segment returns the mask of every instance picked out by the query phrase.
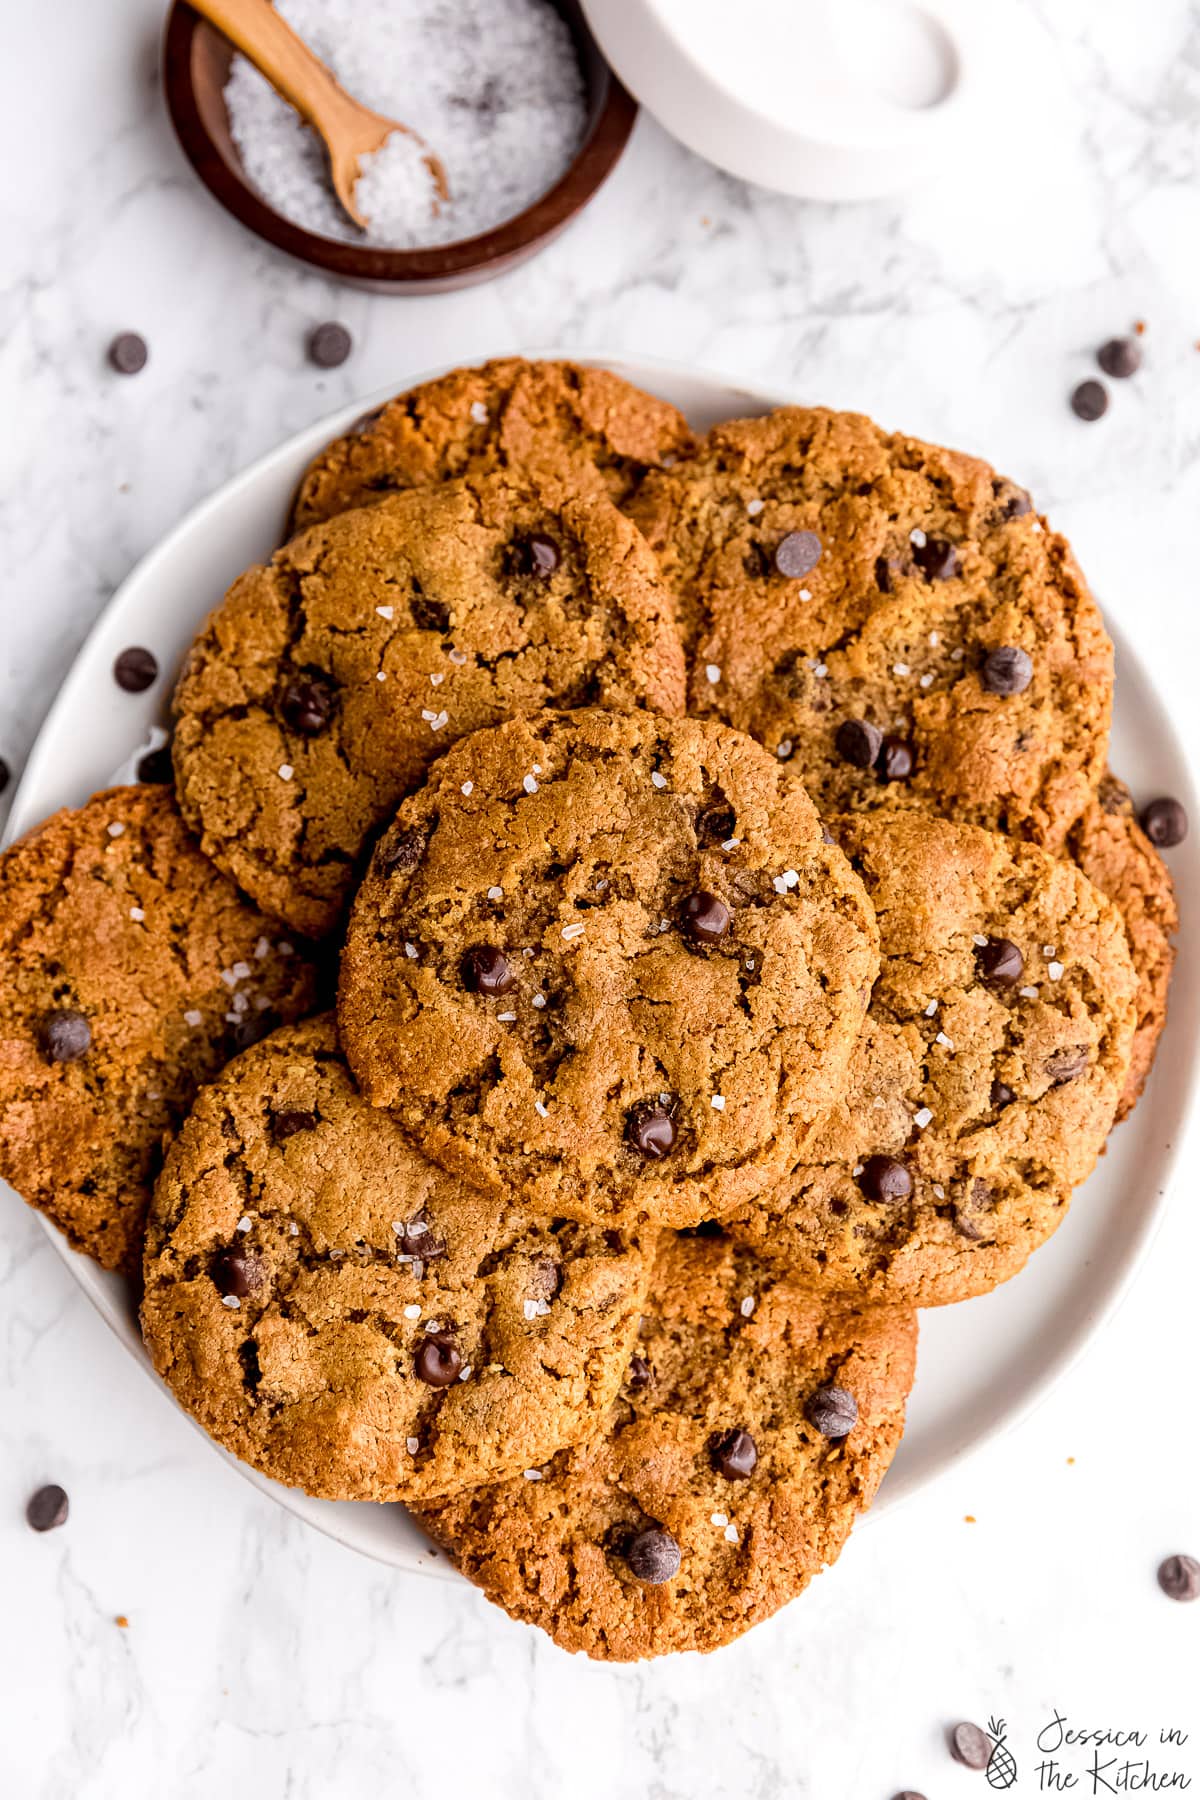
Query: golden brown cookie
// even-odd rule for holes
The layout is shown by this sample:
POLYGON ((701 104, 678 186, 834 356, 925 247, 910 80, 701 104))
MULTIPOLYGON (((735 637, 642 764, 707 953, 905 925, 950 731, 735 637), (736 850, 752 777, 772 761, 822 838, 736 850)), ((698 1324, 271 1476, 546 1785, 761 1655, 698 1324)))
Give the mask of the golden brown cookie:
POLYGON ((784 408, 767 417, 717 426, 695 458, 648 478, 632 507, 675 592, 693 657, 689 711, 746 729, 802 777, 822 814, 883 808, 933 811, 1025 837, 1058 851, 1104 770, 1112 693, 1112 645, 1066 544, 1034 513, 1028 495, 975 459, 880 430, 865 417, 816 409, 784 408))
POLYGON ((1124 921, 1138 981, 1138 1017, 1129 1070, 1116 1117, 1118 1122, 1132 1111, 1148 1078, 1167 1013, 1168 992, 1175 956, 1172 939, 1180 924, 1172 880, 1166 865, 1139 825, 1127 788, 1109 774, 1101 781, 1097 794, 1072 831, 1068 843, 1069 854, 1089 880, 1116 905, 1124 921))
POLYGON ((518 713, 591 704, 679 713, 684 701, 683 659, 670 602, 651 552, 629 522, 603 497, 555 499, 519 489, 503 474, 396 496, 310 530, 237 580, 189 653, 176 695, 175 766, 181 807, 210 855, 258 901, 301 930, 317 936, 335 928, 352 888, 363 843, 454 739, 518 713))
POLYGON ((771 1615, 839 1555, 857 1516, 869 1507, 899 1443, 915 1365, 916 1314, 828 1301, 767 1272, 754 1255, 724 1239, 700 1236, 668 1239, 656 1265, 640 1339, 620 1397, 598 1439, 556 1456, 535 1480, 509 1480, 423 1510, 421 1521, 468 1577, 513 1617, 538 1625, 565 1648, 605 1660, 632 1660, 673 1651, 715 1649, 771 1615))
POLYGON ((344 1065, 330 1015, 276 1033, 231 1063, 199 1096, 167 1159, 148 1224, 142 1326, 156 1367, 182 1403, 218 1442, 271 1477, 330 1499, 399 1500, 426 1498, 522 1471, 583 1436, 616 1395, 637 1327, 650 1261, 638 1244, 618 1234, 541 1218, 478 1194, 413 1151, 392 1119, 361 1100, 344 1065))
POLYGON ((568 363, 508 358, 454 371, 400 395, 327 446, 306 470, 293 507, 293 529, 299 530, 354 507, 371 504, 385 494, 497 469, 522 478, 548 479, 603 492, 619 506, 626 501, 649 469, 665 466, 692 449, 695 439, 679 411, 609 372, 568 363))
POLYGON ((835 818, 831 828, 866 884, 881 931, 881 970, 844 1092, 793 1174, 772 1193, 726 1220, 730 1232, 820 1291, 893 1304, 939 1305, 986 1291, 1015 1273, 1065 1217, 1072 1189, 1086 1178, 1102 1148, 1125 1084, 1136 1017, 1136 980, 1119 913, 1070 863, 978 828, 912 815, 835 818))
POLYGON ((317 981, 309 950, 246 900, 204 857, 185 829, 166 788, 120 787, 96 795, 80 810, 59 812, 0 857, 0 1174, 59 1226, 73 1244, 110 1268, 139 1266, 144 1219, 164 1140, 187 1110, 198 1088, 239 1048, 312 1007, 317 981))
POLYGON ((755 1193, 839 1091, 877 965, 875 925, 858 879, 823 833, 804 788, 749 738, 709 723, 587 711, 520 720, 464 741, 442 758, 381 840, 353 907, 340 974, 339 1027, 350 1064, 372 1103, 391 1107, 432 1157, 498 1194, 515 1188, 544 1212, 587 1218, 690 1225, 755 1193))

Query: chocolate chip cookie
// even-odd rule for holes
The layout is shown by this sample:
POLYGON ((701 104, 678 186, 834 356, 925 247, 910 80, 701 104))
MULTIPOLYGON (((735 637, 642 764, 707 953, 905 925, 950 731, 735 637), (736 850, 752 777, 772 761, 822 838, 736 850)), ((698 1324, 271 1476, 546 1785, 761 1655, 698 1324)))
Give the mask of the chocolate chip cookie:
POLYGON ((423 1510, 421 1520, 465 1574, 511 1615, 544 1628, 562 1647, 604 1660, 632 1660, 673 1651, 716 1649, 775 1612, 839 1555, 857 1516, 869 1506, 898 1446, 915 1365, 916 1319, 912 1311, 821 1301, 810 1291, 768 1273, 756 1257, 722 1238, 682 1237, 668 1240, 657 1263, 640 1338, 620 1397, 598 1439, 558 1455, 532 1480, 509 1480, 423 1510))
POLYGON ((822 813, 903 808, 939 812, 1060 848, 1104 770, 1112 691, 1112 645, 1067 546, 1035 513, 1027 494, 975 459, 880 430, 866 418, 818 409, 783 408, 767 417, 717 426, 696 458, 648 477, 632 507, 676 594, 693 657, 689 711, 746 729, 802 776, 822 813))
POLYGON ((1128 1074, 1117 1113, 1118 1122, 1133 1110, 1148 1077, 1167 1014, 1168 993, 1175 955, 1172 939, 1179 922, 1172 880, 1165 864, 1139 824, 1129 792, 1117 778, 1108 775, 1101 781, 1097 794, 1071 832, 1068 852, 1087 878, 1118 907, 1124 921, 1138 983, 1138 1019, 1128 1074))
POLYGON ((823 833, 804 788, 752 740, 713 724, 592 711, 519 720, 464 741, 441 759, 380 841, 352 911, 340 975, 339 1023, 349 1062, 372 1103, 392 1108, 432 1157, 498 1194, 514 1187, 544 1212, 582 1218, 691 1225, 760 1190, 775 1167, 838 1093, 877 965, 875 925, 860 883, 823 833))
POLYGON ((183 1404, 218 1442, 272 1477, 329 1499, 421 1499, 523 1471, 585 1434, 615 1397, 636 1330, 650 1262, 638 1244, 619 1234, 531 1216, 508 1202, 495 1202, 434 1167, 408 1145, 394 1120, 361 1100, 339 1053, 331 1015, 277 1032, 230 1064, 199 1097, 166 1161, 148 1225, 142 1325, 155 1365, 183 1404))
POLYGON ((518 713, 591 704, 677 713, 684 707, 683 657, 670 602, 652 555, 634 527, 603 497, 557 499, 518 488, 502 473, 396 496, 312 529, 236 581, 191 650, 176 695, 175 767, 181 807, 207 850, 260 903, 311 936, 333 930, 350 895, 363 842, 455 738, 518 713))
POLYGON ((986 1291, 1015 1273, 1065 1217, 1072 1189, 1087 1177, 1105 1141, 1126 1081, 1136 1016, 1136 980, 1119 913, 1070 863, 978 828, 910 815, 835 818, 831 828, 865 883, 880 924, 882 965, 845 1091, 791 1177, 756 1205, 742 1207, 727 1222, 730 1232, 822 1292, 921 1307, 949 1303, 986 1291))
POLYGON ((606 493, 617 505, 624 504, 648 470, 666 465, 694 448, 694 439, 684 417, 673 407, 607 371, 560 362, 506 358, 455 371, 401 394, 326 447, 306 470, 294 504, 293 529, 299 530, 351 508, 371 504, 385 494, 497 469, 606 493))
POLYGON ((59 1226, 73 1244, 110 1269, 138 1267, 144 1217, 161 1156, 160 1144, 190 1106, 197 1089, 240 1047, 311 1008, 317 980, 309 951, 251 904, 208 862, 185 830, 167 789, 127 786, 98 794, 78 811, 62 811, 3 853, 0 869, 0 1175, 59 1226))

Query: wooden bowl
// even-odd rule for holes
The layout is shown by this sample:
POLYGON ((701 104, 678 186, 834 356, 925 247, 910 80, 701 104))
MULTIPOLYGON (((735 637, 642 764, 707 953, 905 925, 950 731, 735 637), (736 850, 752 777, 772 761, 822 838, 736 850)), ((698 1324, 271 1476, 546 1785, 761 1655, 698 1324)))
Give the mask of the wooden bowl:
POLYGON ((583 209, 615 166, 629 137, 637 111, 636 103, 608 66, 586 24, 578 0, 553 0, 574 37, 588 95, 588 119, 582 144, 565 174, 531 206, 488 232, 464 240, 413 250, 394 250, 343 242, 311 233, 275 212, 247 179, 231 135, 224 90, 234 52, 228 42, 182 0, 175 0, 168 17, 164 41, 164 83, 169 114, 183 149, 203 183, 234 218, 266 241, 304 264, 353 284, 388 293, 431 293, 469 286, 509 270, 542 249, 583 209))

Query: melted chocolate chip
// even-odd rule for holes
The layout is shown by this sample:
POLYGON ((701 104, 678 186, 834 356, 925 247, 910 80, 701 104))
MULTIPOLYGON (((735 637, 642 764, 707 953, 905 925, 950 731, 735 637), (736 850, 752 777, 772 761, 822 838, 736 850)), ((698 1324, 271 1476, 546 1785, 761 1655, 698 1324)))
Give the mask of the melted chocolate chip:
POLYGON ((88 1021, 82 1013, 72 1009, 58 1009, 45 1014, 39 1029, 39 1047, 46 1060, 55 1063, 75 1062, 87 1054, 92 1044, 92 1032, 88 1021))
POLYGON ((704 890, 699 890, 687 896, 681 908, 683 928, 689 938, 700 944, 711 945, 719 943, 726 935, 729 929, 732 915, 727 905, 716 896, 704 890))
POLYGON ((832 1384, 817 1390, 810 1398, 805 1409, 806 1416, 810 1423, 827 1438, 843 1438, 853 1429, 858 1419, 858 1406, 853 1394, 832 1384))
POLYGON ((1142 361, 1142 351, 1136 339, 1127 337, 1110 339, 1097 351, 1097 361, 1102 370, 1112 378, 1129 379, 1140 369, 1142 361))
POLYGON ((32 1529, 40 1533, 61 1527, 66 1523, 69 1512, 69 1499, 65 1490, 57 1484, 48 1484, 38 1489, 29 1499, 26 1509, 26 1519, 32 1529))
POLYGON ((858 1185, 865 1198, 876 1203, 899 1203, 911 1197, 914 1185, 911 1174, 903 1162, 884 1154, 877 1154, 866 1159, 858 1177, 858 1185))
POLYGON ((1187 835, 1188 821, 1186 812, 1181 803, 1174 799, 1163 797, 1155 800, 1148 804, 1141 814, 1141 824, 1146 835, 1157 848, 1171 848, 1182 842, 1187 835))
POLYGON ((425 596, 414 583, 414 592, 409 601, 410 612, 414 626, 420 630, 428 630, 443 634, 449 631, 451 623, 451 615, 449 607, 443 603, 425 596))
POLYGON ((109 345, 107 355, 110 366, 117 373, 128 376, 138 373, 146 366, 148 359, 148 346, 145 339, 136 332, 124 332, 117 335, 109 345))
POLYGON ((912 746, 902 738, 891 735, 884 737, 876 763, 877 771, 884 780, 895 781, 908 779, 913 773, 915 758, 912 746))
POLYGON ((480 945, 467 951, 462 962, 462 978, 467 988, 486 997, 498 997, 509 993, 516 984, 516 972, 505 953, 494 946, 480 945))
POLYGON ((913 545, 913 558, 929 583, 955 578, 960 571, 956 548, 947 539, 929 536, 922 545, 913 545))
POLYGON ((1094 379, 1088 379, 1079 384, 1073 391, 1070 397, 1071 408, 1077 417, 1086 422, 1096 422, 1106 413, 1109 403, 1107 390, 1102 383, 1094 379))
POLYGON ((418 867, 426 851, 426 839, 419 831, 410 828, 404 829, 384 840, 379 852, 380 871, 388 875, 410 873, 418 867))
POLYGON ((430 1229, 427 1216, 423 1212, 419 1212, 406 1222, 402 1230, 396 1234, 396 1249, 399 1254, 419 1258, 424 1262, 436 1261, 447 1254, 446 1239, 437 1237, 430 1229))
POLYGON ((235 1248, 229 1248, 218 1253, 213 1259, 210 1270, 212 1280, 221 1296, 244 1298, 259 1288, 263 1281, 263 1268, 259 1259, 235 1248))
POLYGON ((335 711, 336 684, 330 677, 317 670, 304 670, 287 675, 280 684, 276 709, 287 727, 305 737, 315 737, 327 728, 335 711))
POLYGON ((976 947, 976 962, 980 977, 988 985, 998 988, 1012 987, 1020 983, 1025 967, 1022 953, 1016 944, 1009 940, 1001 938, 989 938, 986 944, 976 947))
POLYGON ((991 650, 984 661, 982 675, 983 684, 987 691, 1000 696, 1010 696, 1024 692, 1030 685, 1033 675, 1032 659, 1022 647, 1005 646, 991 650))
POLYGON ((733 808, 721 797, 707 804, 697 815, 695 823, 696 835, 699 841, 707 843, 724 843, 736 834, 736 816, 733 808))
POLYGON ((653 1371, 649 1362, 640 1355, 634 1354, 630 1360, 626 1380, 626 1385, 630 1392, 637 1393, 646 1390, 653 1380, 653 1371))
POLYGON ((316 1113, 308 1110, 293 1109, 273 1113, 271 1120, 271 1129, 274 1139, 278 1142, 283 1142, 296 1134, 313 1130, 318 1123, 316 1113))
POLYGON ((430 1334, 425 1337, 415 1353, 414 1366, 416 1377, 432 1388, 439 1389, 448 1387, 456 1381, 464 1365, 462 1352, 452 1338, 441 1334, 430 1334))
POLYGON ((628 1141, 648 1162, 664 1159, 675 1146, 677 1136, 675 1124, 666 1106, 659 1102, 643 1101, 631 1108, 627 1118, 626 1133, 628 1141))
POLYGON ((835 739, 836 748, 841 758, 853 766, 864 770, 873 766, 883 746, 883 734, 876 726, 867 721, 858 719, 846 719, 838 728, 835 739))
POLYGON ((124 691, 137 694, 146 691, 156 679, 159 671, 157 659, 151 651, 141 646, 131 646, 122 651, 114 661, 113 674, 118 686, 124 691))
POLYGON ((991 1085, 990 1094, 990 1104, 995 1109, 1000 1110, 1011 1104, 1015 1099, 1015 1092, 1007 1084, 999 1080, 994 1080, 991 1085))
POLYGON ((625 1554, 629 1569, 636 1579, 648 1585, 660 1585, 672 1579, 679 1569, 681 1562, 681 1554, 679 1546, 671 1534, 661 1527, 656 1526, 637 1533, 628 1543, 625 1554))
POLYGON ((758 1462, 758 1450, 753 1436, 743 1428, 733 1428, 713 1438, 709 1444, 713 1467, 718 1473, 731 1480, 745 1480, 751 1477, 758 1462))
POLYGON ((326 369, 336 368, 346 362, 351 352, 353 340, 349 331, 343 324, 335 321, 327 321, 319 324, 310 332, 307 341, 308 356, 315 366, 326 369))
POLYGON ((561 560, 561 552, 556 541, 544 533, 531 533, 524 541, 522 546, 524 566, 529 574, 544 579, 549 579, 559 567, 561 560))
POLYGON ((1079 1045, 1064 1048, 1054 1052, 1045 1062, 1045 1070, 1054 1085, 1062 1085, 1076 1079, 1084 1073, 1088 1066, 1088 1051, 1086 1046, 1079 1045))
POLYGON ((1191 1602, 1200 1598, 1200 1561, 1187 1554, 1175 1554, 1165 1559, 1160 1565, 1157 1572, 1158 1584, 1165 1595, 1178 1602, 1191 1602))
POLYGON ((778 573, 788 579, 800 579, 809 574, 819 561, 822 553, 822 542, 815 533, 806 530, 790 532, 777 545, 774 554, 774 565, 778 573))

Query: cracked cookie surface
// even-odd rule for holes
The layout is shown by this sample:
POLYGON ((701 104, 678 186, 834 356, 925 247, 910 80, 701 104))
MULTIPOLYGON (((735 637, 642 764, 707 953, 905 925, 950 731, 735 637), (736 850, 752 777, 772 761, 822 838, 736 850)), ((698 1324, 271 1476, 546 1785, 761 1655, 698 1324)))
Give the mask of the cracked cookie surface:
POLYGON ((339 1025, 349 1061, 371 1102, 392 1107, 433 1158, 498 1193, 514 1186, 542 1210, 586 1218, 692 1225, 759 1191, 839 1090, 877 966, 876 929, 861 884, 822 830, 805 790, 752 740, 714 724, 586 711, 515 721, 462 742, 441 759, 380 841, 352 910, 339 981, 339 1025))
POLYGON ((275 1479, 333 1499, 400 1500, 423 1498, 520 1472, 582 1436, 616 1394, 637 1326, 650 1261, 638 1243, 619 1234, 546 1219, 483 1196, 431 1164, 409 1145, 393 1119, 363 1102, 346 1070, 330 1014, 276 1033, 230 1064, 199 1097, 166 1161, 148 1226, 142 1325, 156 1367, 184 1405, 221 1444, 275 1479))
POLYGON ((502 1482, 424 1510, 419 1519, 469 1578, 515 1618, 541 1626, 564 1648, 601 1659, 630 1660, 674 1651, 715 1649, 771 1615, 838 1556, 857 1516, 869 1507, 898 1445, 915 1368, 916 1314, 827 1301, 767 1271, 754 1254, 719 1237, 670 1237, 659 1252, 635 1358, 601 1436, 550 1461, 539 1480, 502 1482))
POLYGON ((746 729, 799 773, 822 813, 916 808, 1011 832, 1058 851, 1104 770, 1112 691, 1112 646, 1066 543, 1037 516, 1026 493, 973 458, 883 431, 861 415, 785 407, 767 417, 718 425, 693 459, 648 477, 632 507, 674 591, 692 656, 689 711, 746 729))
POLYGON ((353 507, 371 504, 385 494, 495 469, 601 491, 619 505, 626 502, 646 472, 689 452, 695 445, 688 423, 675 408, 607 371, 560 362, 508 358, 454 371, 399 395, 321 451, 305 472, 293 508, 293 529, 298 530, 353 507))
POLYGON ((237 580, 190 650, 175 696, 174 758, 180 805, 207 852, 261 904, 314 937, 334 929, 350 894, 365 841, 451 742, 471 731, 546 706, 599 705, 680 713, 684 699, 683 657, 670 600, 650 551, 633 526, 604 497, 549 499, 495 475, 400 495, 313 528, 237 580))
POLYGON ((107 1267, 134 1269, 140 1261, 144 1217, 161 1158, 160 1143, 186 1112, 198 1088, 241 1046, 312 1007, 317 981, 308 946, 290 941, 277 922, 264 916, 206 859, 185 829, 167 789, 142 786, 101 791, 77 811, 61 811, 4 852, 0 868, 0 1174, 62 1230, 72 1243, 107 1267))
POLYGON ((1134 973, 1118 911, 1069 863, 1001 836, 937 819, 874 816, 831 820, 831 828, 867 887, 881 930, 881 968, 846 1088, 797 1168, 776 1190, 726 1220, 730 1232, 823 1293, 844 1292, 877 1301, 925 1306, 954 1302, 987 1290, 1016 1272, 1065 1217, 1072 1189, 1088 1176, 1108 1134, 1126 1079, 1136 1014, 1134 973))

